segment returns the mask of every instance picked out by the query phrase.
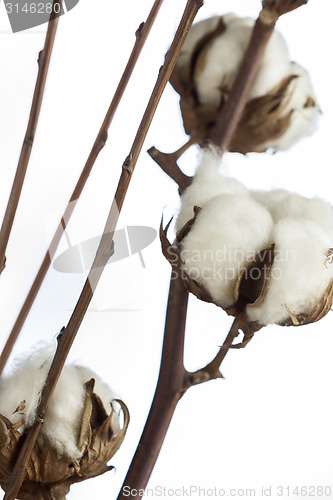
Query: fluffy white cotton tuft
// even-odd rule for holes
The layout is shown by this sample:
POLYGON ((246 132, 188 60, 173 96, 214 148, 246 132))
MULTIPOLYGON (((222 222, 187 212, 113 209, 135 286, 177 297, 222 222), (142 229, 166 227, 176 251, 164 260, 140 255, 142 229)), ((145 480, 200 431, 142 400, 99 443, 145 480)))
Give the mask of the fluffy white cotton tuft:
POLYGON ((269 282, 267 292, 262 303, 257 306, 247 306, 247 313, 250 321, 257 321, 264 325, 271 323, 281 323, 290 317, 287 308, 294 314, 309 314, 322 297, 329 283, 333 278, 333 264, 325 265, 327 249, 332 245, 332 241, 322 227, 310 220, 285 218, 278 221, 274 228, 273 239, 275 246, 275 256, 274 263, 269 276, 269 282))
POLYGON ((301 218, 310 220, 321 226, 331 240, 331 246, 333 246, 333 207, 329 204, 318 198, 314 198, 310 199, 297 194, 280 189, 266 192, 253 192, 252 195, 256 201, 265 206, 271 214, 275 223, 281 219, 286 218, 293 218, 297 219, 301 218))
POLYGON ((203 207, 207 201, 220 194, 233 194, 243 196, 249 196, 249 192, 245 186, 234 178, 221 175, 219 171, 219 167, 222 159, 214 147, 202 149, 199 165, 191 185, 184 192, 181 199, 181 208, 176 223, 176 228, 178 232, 194 215, 194 206, 203 207))
MULTIPOLYGON (((81 458, 82 454, 76 446, 80 431, 86 391, 84 384, 92 378, 96 379, 94 392, 100 396, 108 414, 112 413, 110 402, 116 397, 103 381, 90 368, 74 365, 69 365, 64 367, 51 400, 42 428, 40 440, 47 439, 60 455, 65 454, 75 459, 81 458)), ((11 375, 0 379, 0 413, 14 423, 21 422, 20 433, 35 421, 35 414, 40 398, 41 393, 51 362, 51 355, 43 349, 32 354, 26 359, 22 359, 11 375), (17 411, 20 406, 25 407, 17 411)))
MULTIPOLYGON (((226 26, 226 30, 212 41, 201 53, 198 60, 194 77, 198 98, 201 104, 211 104, 217 107, 221 104, 221 99, 227 98, 250 40, 255 20, 248 18, 239 18, 233 15, 222 16, 226 26)), ((266 49, 262 63, 250 93, 250 99, 267 93, 278 84, 289 74, 290 66, 288 51, 285 41, 278 32, 274 31, 266 49)), ((197 26, 196 33, 203 32, 208 25, 199 23, 190 30, 197 26)), ((195 44, 193 35, 192 48, 195 44)), ((211 18, 211 22, 216 18, 211 18)))
POLYGON ((315 131, 320 114, 320 111, 315 98, 313 88, 307 71, 299 65, 293 62, 290 65, 289 75, 297 75, 291 82, 288 88, 288 104, 285 109, 284 114, 285 115, 292 111, 290 124, 284 133, 279 137, 270 141, 262 146, 264 148, 272 148, 276 150, 282 150, 287 149, 299 139, 303 136, 309 135, 315 131))
POLYGON ((270 246, 273 221, 268 211, 262 206, 249 197, 227 194, 223 194, 213 198, 204 205, 188 235, 181 241, 181 256, 184 263, 183 268, 188 275, 206 288, 217 303, 223 307, 228 307, 234 303, 234 291, 236 282, 241 269, 254 259, 255 255, 261 250, 270 246))

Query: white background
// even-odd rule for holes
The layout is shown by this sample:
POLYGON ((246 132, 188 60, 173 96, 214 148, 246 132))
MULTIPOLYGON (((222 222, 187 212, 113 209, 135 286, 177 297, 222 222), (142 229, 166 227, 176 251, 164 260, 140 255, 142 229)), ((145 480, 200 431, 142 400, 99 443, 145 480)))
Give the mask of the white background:
MULTIPOLYGON (((320 323, 299 328, 268 327, 260 331, 245 350, 230 352, 223 365, 224 381, 218 380, 191 389, 180 402, 149 485, 170 488, 196 486, 204 488, 256 488, 256 498, 261 498, 261 488, 272 486, 271 498, 278 498, 276 486, 331 485, 333 499, 332 362, 333 344, 332 317, 329 313, 320 323)), ((60 18, 40 119, 25 183, 7 253, 7 267, 0 278, 1 344, 5 341, 43 257, 60 215, 65 207, 101 124, 134 42, 135 31, 148 14, 153 0, 94 1, 81 0, 73 10, 60 18)), ((73 346, 70 359, 87 364, 101 375, 128 404, 131 414, 131 422, 124 445, 111 462, 117 468, 117 472, 72 487, 68 499, 115 498, 123 480, 141 433, 154 391, 158 371, 170 270, 160 251, 158 239, 142 252, 147 268, 142 268, 138 254, 108 266, 73 346)), ((323 114, 317 132, 285 153, 241 156, 227 155, 224 169, 251 188, 283 187, 308 196, 319 196, 333 203, 331 161, 333 114, 331 62, 333 3, 326 0, 310 0, 309 4, 281 19, 277 25, 288 41, 291 57, 309 69, 323 114)), ((110 130, 108 142, 98 159, 68 229, 68 235, 73 245, 101 234, 121 170, 122 163, 128 153, 159 70, 185 5, 185 1, 165 0, 164 4, 110 130)), ((44 44, 45 26, 12 35, 2 2, 0 6, 0 217, 4 213, 26 127, 37 71, 37 56, 44 44)), ((147 225, 158 229, 163 209, 169 215, 178 202, 177 187, 159 169, 145 152, 153 144, 163 151, 172 151, 185 142, 178 106, 178 97, 168 84, 153 122, 133 177, 119 225, 147 225)), ((85 279, 85 274, 63 274, 51 269, 17 343, 14 355, 27 355, 37 341, 55 342, 56 334, 68 321, 85 279)), ((186 365, 189 370, 199 368, 213 357, 228 331, 230 319, 216 307, 201 303, 191 296, 188 317, 186 348, 186 365)), ((261 7, 258 0, 207 0, 198 15, 198 19, 231 11, 256 17, 261 7)), ((195 148, 181 160, 181 166, 190 175, 195 170, 196 154, 195 148)), ((65 238, 57 254, 67 249, 65 238)))

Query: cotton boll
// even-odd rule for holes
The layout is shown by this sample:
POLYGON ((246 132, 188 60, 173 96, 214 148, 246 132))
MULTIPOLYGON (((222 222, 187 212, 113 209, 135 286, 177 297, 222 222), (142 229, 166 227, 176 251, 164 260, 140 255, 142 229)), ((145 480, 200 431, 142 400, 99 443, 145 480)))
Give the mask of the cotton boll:
POLYGON ((325 230, 330 238, 332 247, 333 239, 333 207, 329 204, 318 198, 307 198, 300 195, 283 190, 274 190, 267 192, 253 192, 252 194, 255 200, 265 206, 271 214, 274 222, 276 222, 283 218, 302 218, 314 221, 325 230))
POLYGON ((176 226, 177 232, 192 218, 194 214, 193 210, 195 206, 203 207, 207 201, 220 194, 236 194, 240 196, 249 196, 249 193, 245 186, 235 179, 220 175, 219 168, 221 158, 217 150, 214 147, 202 149, 200 162, 196 173, 190 186, 186 189, 181 198, 181 208, 177 219, 176 226))
POLYGON ((280 323, 286 321, 290 317, 287 307, 294 314, 309 314, 320 300, 333 277, 333 266, 329 264, 325 267, 326 252, 332 245, 332 241, 321 226, 312 221, 301 219, 290 219, 286 218, 278 221, 274 228, 273 239, 275 246, 274 252, 275 256, 273 265, 269 275, 268 287, 262 302, 256 306, 247 306, 247 313, 250 321, 256 321, 264 325, 272 323, 280 323))
POLYGON ((235 300, 234 293, 235 286, 240 270, 253 260, 258 252, 270 246, 273 223, 269 212, 263 207, 250 198, 227 194, 223 194, 214 198, 207 202, 199 213, 191 229, 187 235, 181 242, 181 255, 184 271, 192 278, 204 286, 216 302, 223 307, 227 307, 233 304, 235 300))
POLYGON ((320 113, 320 111, 315 99, 314 92, 310 79, 309 74, 304 68, 292 61, 290 64, 289 74, 297 76, 291 82, 288 91, 288 104, 285 110, 285 114, 292 110, 290 125, 282 135, 274 140, 270 141, 263 146, 266 148, 272 148, 276 150, 283 150, 288 148, 301 137, 313 133, 316 128, 320 113))
MULTIPOLYGON (((200 104, 211 104, 219 108, 222 99, 227 98, 250 40, 255 20, 248 18, 237 18, 233 16, 226 21, 227 28, 221 35, 212 40, 210 44, 201 53, 196 64, 194 80, 200 104)), ((279 33, 275 31, 272 36, 267 46, 263 60, 249 96, 250 99, 267 93, 289 74, 289 59, 287 46, 279 33)))
MULTIPOLYGON (((94 377, 96 382, 94 391, 99 395, 98 389, 101 391, 101 398, 108 414, 112 413, 110 403, 115 396, 90 368, 69 365, 64 367, 55 389, 46 414, 42 428, 40 442, 47 440, 60 456, 65 454, 75 459, 81 458, 82 453, 77 447, 78 440, 81 427, 86 392, 84 384, 94 377)), ((47 352, 43 351, 37 353, 22 361, 17 369, 10 375, 1 379, 0 386, 0 413, 14 423, 23 421, 20 432, 31 425, 34 421, 41 393, 51 362, 51 358, 47 352), (24 400, 24 408, 19 411, 15 411, 24 400)))

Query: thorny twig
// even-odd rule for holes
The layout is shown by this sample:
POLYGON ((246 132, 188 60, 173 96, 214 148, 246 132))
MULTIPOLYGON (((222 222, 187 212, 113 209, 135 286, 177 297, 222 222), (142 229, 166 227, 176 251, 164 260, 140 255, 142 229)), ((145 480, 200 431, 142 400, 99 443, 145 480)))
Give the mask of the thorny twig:
POLYGON ((32 101, 28 123, 20 154, 18 163, 9 198, 3 220, 0 232, 0 275, 4 269, 6 261, 6 251, 10 235, 21 193, 34 141, 37 126, 44 93, 45 85, 51 56, 58 24, 60 18, 55 13, 60 11, 62 6, 63 0, 53 0, 52 11, 49 20, 44 46, 42 50, 39 54, 38 63, 38 72, 32 101))
POLYGON ((129 154, 124 163, 118 185, 97 253, 79 299, 71 317, 66 327, 58 341, 58 346, 44 387, 42 391, 40 402, 37 409, 37 418, 35 422, 27 431, 17 458, 9 483, 8 483, 4 500, 14 500, 19 491, 25 476, 25 471, 39 432, 52 395, 69 351, 86 312, 103 271, 113 251, 113 236, 119 216, 136 163, 161 96, 170 77, 181 48, 197 12, 202 4, 202 0, 188 0, 181 20, 170 48, 166 56, 164 64, 160 70, 158 77, 129 154))
POLYGON ((58 225, 49 247, 47 250, 42 263, 10 333, 0 357, 0 375, 1 375, 16 341, 34 302, 53 259, 63 234, 66 229, 75 207, 76 203, 82 192, 98 156, 105 145, 108 137, 108 128, 109 128, 137 61, 143 47, 160 8, 162 4, 163 0, 155 0, 146 22, 142 23, 136 33, 136 38, 134 46, 115 93, 87 160, 76 185, 63 215, 58 225))

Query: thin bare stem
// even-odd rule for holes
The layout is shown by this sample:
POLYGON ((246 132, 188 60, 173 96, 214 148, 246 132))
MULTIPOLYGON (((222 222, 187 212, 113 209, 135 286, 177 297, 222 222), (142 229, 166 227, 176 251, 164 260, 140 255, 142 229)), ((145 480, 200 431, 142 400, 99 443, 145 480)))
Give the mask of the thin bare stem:
POLYGON ((63 215, 58 225, 49 247, 47 250, 42 263, 14 324, 0 357, 0 375, 1 375, 16 341, 35 300, 55 254, 63 234, 67 226, 75 207, 75 205, 82 192, 97 158, 106 143, 108 136, 107 132, 132 73, 139 56, 162 4, 163 0, 155 0, 155 1, 145 23, 141 24, 136 33, 136 38, 135 43, 128 61, 108 110, 89 155, 63 215))
POLYGON ((191 184, 192 178, 183 173, 179 166, 178 167, 177 161, 191 145, 196 144, 202 141, 205 137, 206 131, 200 130, 195 134, 181 147, 173 153, 164 153, 160 151, 155 147, 151 147, 148 151, 148 153, 151 157, 169 177, 177 183, 179 187, 180 194, 191 184))
POLYGON ((175 182, 176 182, 179 188, 179 192, 182 193, 187 186, 190 185, 192 178, 183 173, 179 167, 177 163, 176 158, 172 153, 164 153, 153 147, 148 150, 148 153, 151 157, 170 178, 175 182))
POLYGON ((166 56, 164 64, 160 70, 158 77, 129 154, 124 163, 116 192, 99 246, 95 258, 79 299, 67 326, 59 337, 58 346, 44 387, 41 395, 41 399, 37 411, 37 419, 35 423, 27 432, 20 450, 9 482, 7 486, 4 500, 15 500, 24 479, 27 465, 55 387, 69 351, 86 312, 103 271, 113 251, 113 236, 119 216, 132 175, 150 125, 165 87, 169 79, 185 39, 197 12, 202 4, 202 0, 188 0, 181 20, 170 48, 166 56))
POLYGON ((62 6, 63 0, 53 0, 52 11, 49 21, 43 50, 39 54, 38 63, 39 67, 30 112, 26 133, 23 142, 17 167, 11 191, 4 216, 0 232, 0 275, 4 269, 6 261, 6 251, 17 208, 19 201, 34 141, 37 126, 41 107, 43 99, 46 80, 55 37, 59 20, 59 16, 54 16, 54 12, 60 12, 62 6))
MULTIPOLYGON (((224 342, 213 360, 204 367, 194 372, 188 373, 188 385, 193 386, 218 378, 224 378, 220 371, 220 367, 226 355, 231 348, 240 346, 243 347, 249 342, 250 336, 243 344, 233 345, 234 340, 239 334, 240 329, 246 329, 248 323, 246 318, 241 315, 235 317, 228 334, 224 342)), ((262 327, 258 325, 251 333, 252 336, 254 332, 258 330, 262 327)))

